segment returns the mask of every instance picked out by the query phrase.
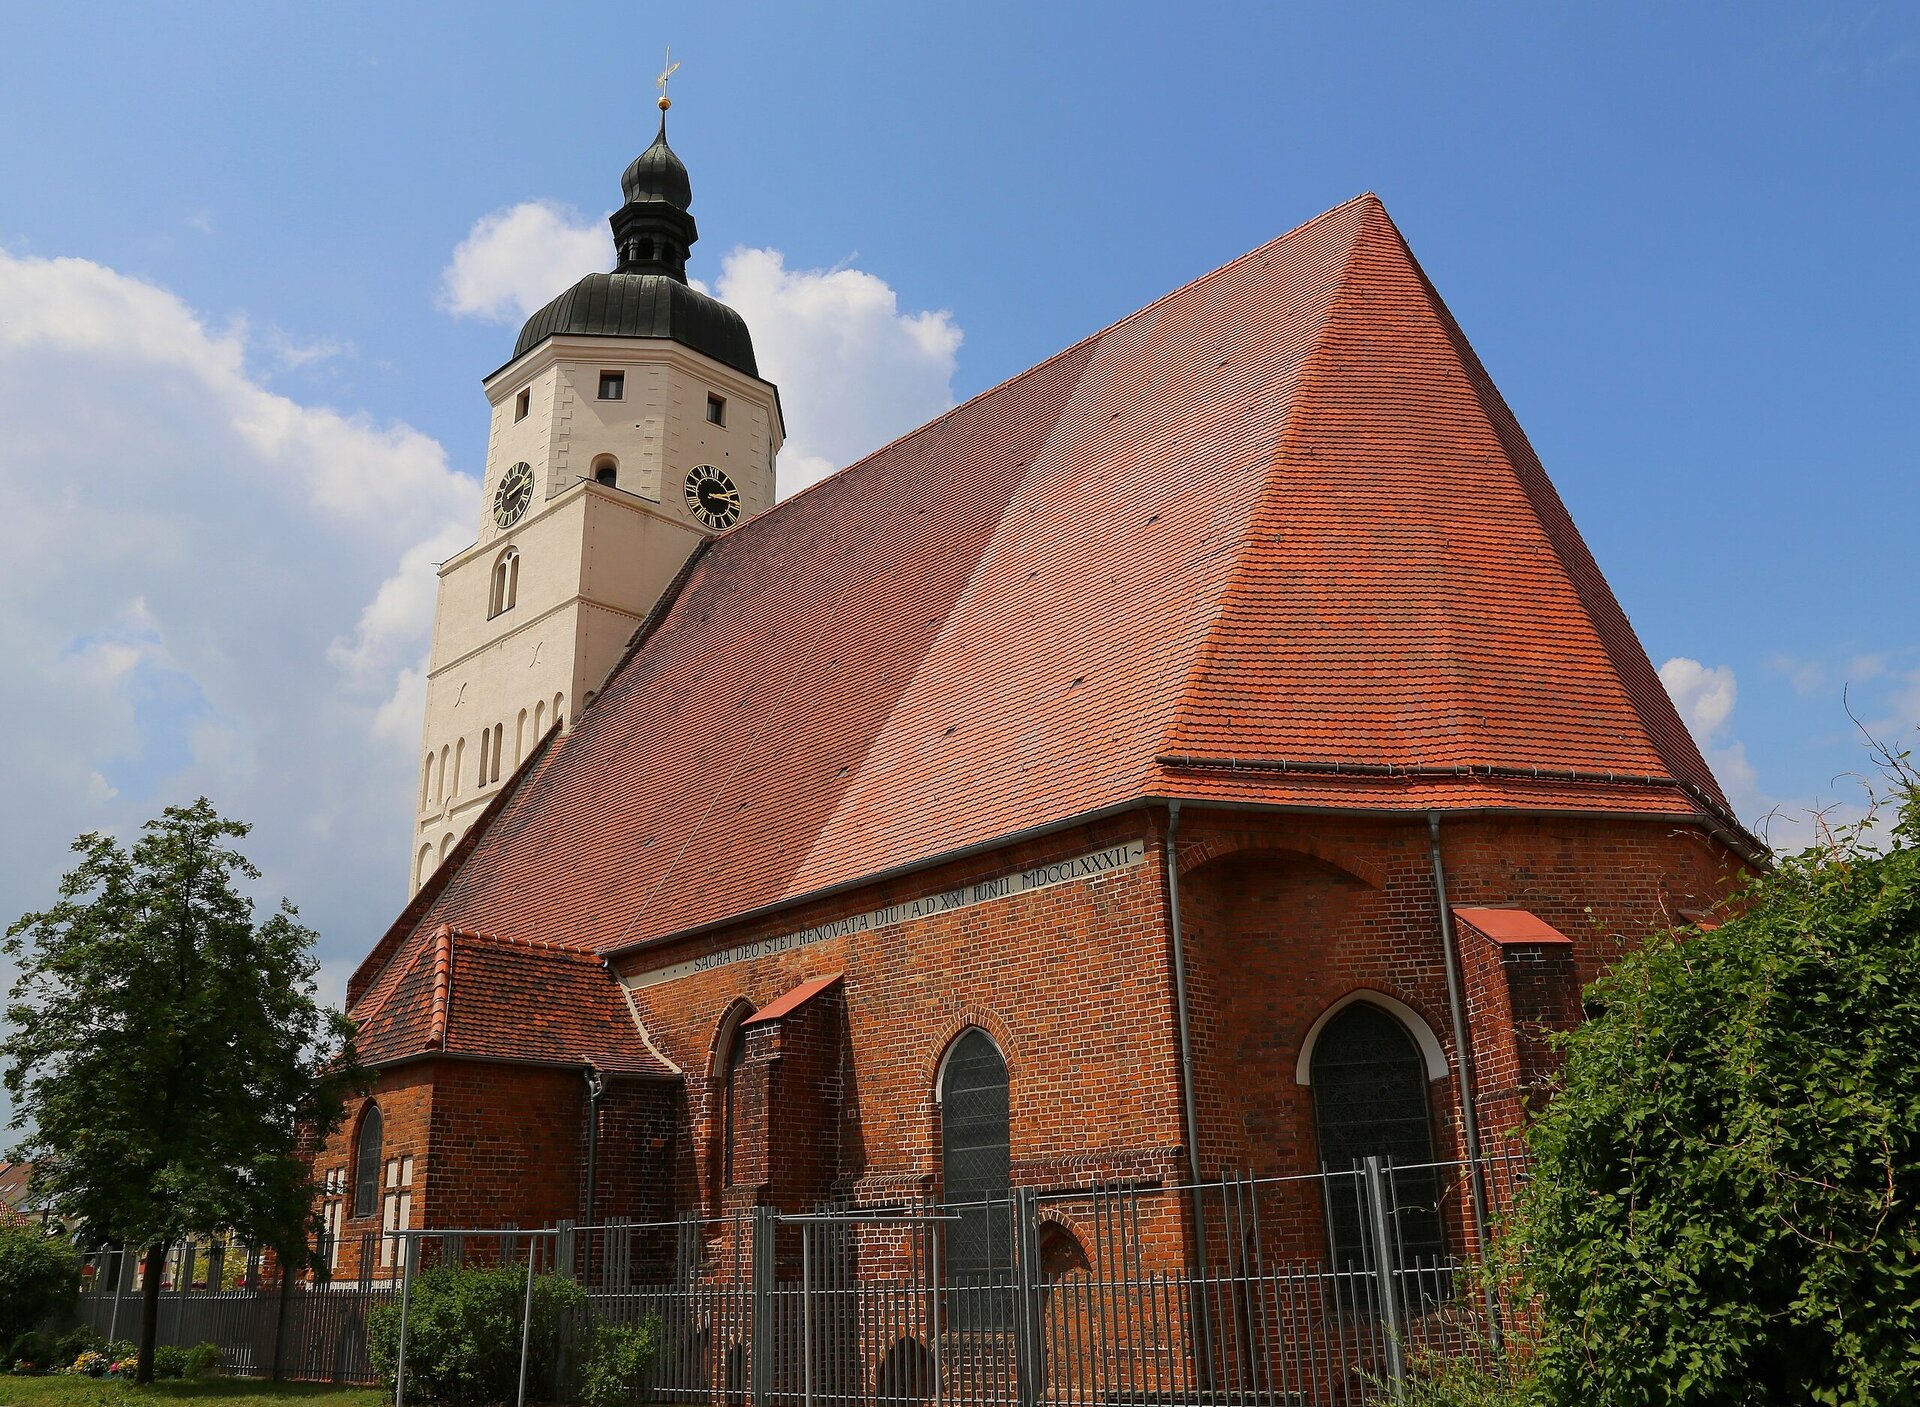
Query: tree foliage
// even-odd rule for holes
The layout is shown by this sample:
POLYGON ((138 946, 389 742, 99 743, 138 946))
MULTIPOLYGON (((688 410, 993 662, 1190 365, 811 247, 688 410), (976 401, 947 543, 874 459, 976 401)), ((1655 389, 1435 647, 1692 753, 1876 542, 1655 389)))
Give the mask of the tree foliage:
MULTIPOLYGON (((64 1241, 46 1236, 38 1227, 20 1223, 0 1224, 0 1343, 11 1344, 72 1303, 77 1293, 81 1274, 78 1254, 64 1241)), ((50 1352, 36 1360, 43 1368, 51 1358, 50 1352)))
POLYGON ((1590 991, 1602 1012, 1569 1037, 1562 1086, 1529 1134, 1536 1169, 1512 1236, 1539 1300, 1542 1334, 1532 1364, 1540 1400, 1569 1404, 1896 1403, 1920 1401, 1920 844, 1920 796, 1906 777, 1892 848, 1881 854, 1862 847, 1858 831, 1792 859, 1754 881, 1735 915, 1713 931, 1673 934, 1628 957, 1590 991))
POLYGON ((62 880, 58 904, 20 918, 7 932, 6 951, 19 965, 0 1054, 24 1139, 16 1153, 33 1160, 35 1186, 90 1237, 148 1250, 148 1301, 141 1377, 150 1375, 161 1247, 183 1237, 229 1230, 272 1246, 288 1266, 304 1265, 313 1212, 310 1154, 343 1118, 345 1099, 364 1084, 346 1019, 315 1000, 314 935, 285 902, 262 923, 238 884, 259 874, 233 846, 250 828, 219 816, 204 798, 188 807, 169 807, 129 849, 107 834, 84 834, 73 845, 81 860, 62 880))

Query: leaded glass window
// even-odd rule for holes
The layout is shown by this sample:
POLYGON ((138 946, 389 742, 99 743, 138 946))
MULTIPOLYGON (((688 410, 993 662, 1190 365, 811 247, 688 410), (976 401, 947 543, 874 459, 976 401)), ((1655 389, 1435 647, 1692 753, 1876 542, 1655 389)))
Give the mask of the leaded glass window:
POLYGON ((378 1204, 382 1154, 383 1121, 377 1104, 369 1103, 360 1123, 356 1151, 353 1216, 368 1217, 374 1215, 378 1204))
POLYGON ((1010 1138, 1009 1081, 1005 1061, 987 1033, 972 1027, 957 1039, 946 1059, 941 1078, 940 1111, 944 1199, 959 1220, 947 1223, 947 1268, 956 1283, 981 1282, 1010 1267, 1010 1138))
MULTIPOLYGON (((1322 1031, 1312 1053, 1310 1072, 1322 1163, 1330 1173, 1347 1173, 1371 1155, 1390 1161, 1397 1167, 1389 1182, 1400 1264, 1439 1256, 1443 1250, 1425 1065, 1415 1041, 1402 1023, 1379 1006, 1358 1001, 1338 1013, 1322 1031)), ((1364 1245, 1363 1193, 1358 1177, 1331 1177, 1327 1182, 1330 1249, 1336 1270, 1356 1270, 1372 1263, 1364 1245)))

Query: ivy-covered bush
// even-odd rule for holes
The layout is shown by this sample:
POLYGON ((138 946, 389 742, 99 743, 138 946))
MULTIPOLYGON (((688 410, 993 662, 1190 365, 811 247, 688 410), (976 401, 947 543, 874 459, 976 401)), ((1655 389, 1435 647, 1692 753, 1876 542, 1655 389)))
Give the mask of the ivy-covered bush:
POLYGON ((61 1240, 44 1236, 37 1226, 0 1223, 0 1341, 9 1344, 72 1305, 78 1293, 81 1259, 72 1247, 61 1240))
POLYGON ((1906 772, 1892 848, 1877 854, 1856 833, 1778 864, 1718 929, 1665 936, 1624 960, 1589 993, 1602 1013, 1569 1037, 1562 1086, 1529 1134, 1536 1170, 1511 1238, 1538 1298, 1543 1332, 1532 1366, 1544 1401, 1605 1407, 1794 1403, 1887 1404, 1920 1402, 1920 792, 1906 772))
MULTIPOLYGON (((406 1395, 409 1399, 456 1404, 481 1404, 515 1399, 520 1365, 521 1325, 526 1289, 525 1270, 510 1268, 437 1267, 423 1272, 412 1280, 407 1321, 406 1395)), ((564 1338, 569 1321, 579 1318, 586 1296, 578 1285, 560 1276, 542 1275, 535 1278, 527 1373, 542 1397, 565 1396, 561 1375, 564 1338)), ((391 1390, 395 1373, 400 1309, 397 1301, 376 1307, 369 1316, 368 1343, 371 1362, 391 1390)))
POLYGON ((652 1315, 638 1326, 597 1322, 591 1332, 583 1366, 581 1399, 589 1407, 626 1407, 644 1400, 657 1353, 660 1321, 652 1315))

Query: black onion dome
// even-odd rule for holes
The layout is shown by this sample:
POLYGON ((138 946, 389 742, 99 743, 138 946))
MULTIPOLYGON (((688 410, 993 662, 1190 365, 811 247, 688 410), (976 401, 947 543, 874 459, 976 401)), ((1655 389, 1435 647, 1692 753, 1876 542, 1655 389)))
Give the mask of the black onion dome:
POLYGON ((670 276, 657 273, 591 273, 533 315, 523 327, 513 353, 516 360, 549 337, 577 335, 667 339, 683 345, 758 379, 757 365, 747 324, 738 311, 670 276))
POLYGON ((654 142, 629 165, 622 177, 622 188, 628 202, 663 202, 682 210, 691 208, 691 185, 688 169, 667 143, 664 112, 659 131, 654 142))

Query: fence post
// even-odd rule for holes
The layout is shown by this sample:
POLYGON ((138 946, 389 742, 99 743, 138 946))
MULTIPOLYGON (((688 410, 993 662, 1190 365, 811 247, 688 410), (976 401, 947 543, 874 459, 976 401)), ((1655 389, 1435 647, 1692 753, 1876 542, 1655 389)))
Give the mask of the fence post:
POLYGON ((399 1234, 401 1245, 401 1305, 396 1348, 396 1360, 395 1407, 404 1407, 404 1393, 406 1358, 406 1345, 412 1276, 417 1260, 418 1237, 403 1232, 399 1234))
POLYGON ((114 1297, 107 1337, 110 1350, 112 1344, 117 1338, 117 1327, 122 1295, 128 1278, 131 1263, 128 1258, 124 1244, 115 1252, 114 1269, 114 1297))
POLYGON ((1397 1268, 1397 1240, 1392 1223, 1385 1165, 1379 1155, 1368 1155, 1364 1160, 1363 1189, 1380 1303, 1387 1330, 1388 1371, 1396 1393, 1405 1380, 1403 1306, 1399 1290, 1397 1268))
POLYGON ((752 1221, 751 1332, 749 1351, 751 1407, 770 1407, 773 1393, 774 1319, 776 1280, 775 1236, 777 1228, 775 1208, 760 1206, 754 1208, 752 1221))
POLYGON ((536 1251, 537 1242, 529 1236, 527 1250, 527 1270, 520 1351, 520 1360, 517 1399, 517 1407, 525 1407, 526 1402, 529 1359, 531 1319, 533 1311, 536 1251))
POLYGON ((1016 1365, 1019 1407, 1033 1407, 1039 1397, 1040 1364, 1039 1261, 1035 1192, 1030 1188, 1015 1188, 1012 1193, 1012 1215, 1014 1220, 1016 1365))

